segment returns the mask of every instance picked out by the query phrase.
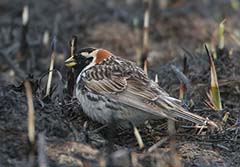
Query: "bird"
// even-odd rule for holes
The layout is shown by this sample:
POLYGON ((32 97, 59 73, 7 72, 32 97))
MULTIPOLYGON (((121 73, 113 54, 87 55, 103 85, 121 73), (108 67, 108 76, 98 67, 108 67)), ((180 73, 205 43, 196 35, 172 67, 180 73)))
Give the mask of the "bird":
POLYGON ((148 77, 143 70, 134 63, 118 56, 105 49, 99 48, 88 47, 79 49, 66 60, 65 61, 65 66, 73 68, 77 76, 76 77, 75 94, 80 103, 85 114, 93 120, 103 124, 109 124, 113 123, 122 128, 131 128, 130 124, 137 125, 143 124, 147 120, 153 120, 165 118, 175 120, 179 118, 201 125, 208 125, 216 128, 218 127, 216 123, 208 119, 193 113, 183 107, 180 100, 171 96, 155 82, 148 77))

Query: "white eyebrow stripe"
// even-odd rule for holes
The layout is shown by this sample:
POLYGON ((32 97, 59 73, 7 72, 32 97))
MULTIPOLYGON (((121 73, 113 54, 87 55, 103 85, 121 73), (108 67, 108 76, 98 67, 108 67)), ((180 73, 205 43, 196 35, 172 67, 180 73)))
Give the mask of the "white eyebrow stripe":
POLYGON ((97 49, 93 51, 88 55, 94 57, 95 58, 97 54, 97 52, 100 50, 97 49))
POLYGON ((87 52, 81 52, 81 56, 82 55, 86 57, 89 57, 89 53, 87 52))

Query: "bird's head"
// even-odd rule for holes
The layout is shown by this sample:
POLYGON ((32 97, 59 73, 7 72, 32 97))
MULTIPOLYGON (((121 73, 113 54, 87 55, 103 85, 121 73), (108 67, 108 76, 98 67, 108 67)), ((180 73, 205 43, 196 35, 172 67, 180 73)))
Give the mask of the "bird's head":
POLYGON ((65 61, 65 66, 75 68, 81 71, 85 68, 85 69, 100 63, 104 60, 111 56, 113 54, 108 51, 103 49, 89 48, 84 48, 79 50, 75 53, 75 54, 66 60, 65 61))

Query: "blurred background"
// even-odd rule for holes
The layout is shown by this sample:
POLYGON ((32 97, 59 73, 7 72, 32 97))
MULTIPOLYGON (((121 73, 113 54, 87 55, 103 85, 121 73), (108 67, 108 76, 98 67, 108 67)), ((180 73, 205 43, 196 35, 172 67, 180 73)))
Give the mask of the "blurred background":
POLYGON ((224 166, 239 166, 240 158, 239 134, 240 116, 240 49, 240 0, 0 0, 0 166, 32 166, 42 164, 52 166, 104 166, 103 164, 110 166, 114 164, 125 166, 224 166), (192 107, 197 114, 207 117, 222 124, 225 131, 218 133, 211 133, 207 130, 203 130, 201 134, 197 134, 199 129, 189 125, 186 121, 179 121, 176 136, 176 144, 169 141, 166 120, 153 122, 139 131, 145 141, 145 150, 139 149, 131 130, 122 131, 112 140, 114 153, 108 153, 109 141, 103 138, 101 133, 94 131, 101 126, 92 121, 82 113, 80 104, 72 95, 72 88, 69 83, 75 84, 70 77, 71 70, 64 67, 64 60, 70 56, 70 41, 73 35, 78 36, 78 48, 89 47, 100 47, 109 50, 116 55, 133 61, 142 66, 147 61, 149 77, 153 79, 158 74, 158 83, 172 96, 182 98, 180 89, 183 84, 179 78, 179 72, 172 70, 171 65, 175 65, 175 69, 182 71, 186 75, 191 87, 187 90, 190 95, 187 100, 191 101, 192 107), (204 47, 204 43, 208 45, 209 51, 213 54, 221 95, 220 101, 223 105, 223 109, 217 110, 205 104, 211 99, 206 97, 210 87, 210 77, 209 58, 204 47), (32 85, 35 114, 35 122, 37 146, 29 143, 27 122, 28 118, 28 108, 26 94, 23 82, 27 77, 32 85), (47 97, 45 91, 50 63, 54 59, 54 70, 51 92, 47 97), (154 148, 154 152, 147 150, 156 144, 160 144, 154 148), (31 161, 30 155, 34 155, 35 160, 31 161), (224 116, 229 115, 229 119, 224 116), (92 133, 90 137, 89 129, 92 133))
MULTIPOLYGON (((0 5, 0 48, 1 52, 9 57, 14 64, 18 66, 27 73, 31 73, 38 76, 43 72, 47 72, 49 64, 51 49, 51 44, 55 36, 55 49, 56 53, 55 66, 58 70, 63 71, 63 60, 69 56, 69 42, 73 34, 79 38, 78 43, 79 48, 88 46, 105 48, 117 55, 134 61, 138 61, 138 57, 141 53, 143 45, 144 1, 138 0, 76 0, 40 0, 42 1, 1 0, 0 5), (27 8, 28 17, 26 26, 23 25, 23 14, 24 8, 27 8)), ((240 26, 239 19, 240 14, 239 9, 239 0, 200 0, 196 1, 180 0, 152 0, 150 7, 150 16, 148 48, 148 62, 150 67, 158 66, 185 54, 183 48, 190 51, 203 50, 203 43, 208 43, 213 47, 217 45, 218 37, 218 26, 226 18, 225 26, 227 35, 225 38, 225 43, 233 48, 240 44, 236 45, 236 39, 239 43, 240 34, 239 30, 240 26)), ((15 75, 12 69, 1 58, 0 75, 0 81, 6 81, 15 82, 15 75)))

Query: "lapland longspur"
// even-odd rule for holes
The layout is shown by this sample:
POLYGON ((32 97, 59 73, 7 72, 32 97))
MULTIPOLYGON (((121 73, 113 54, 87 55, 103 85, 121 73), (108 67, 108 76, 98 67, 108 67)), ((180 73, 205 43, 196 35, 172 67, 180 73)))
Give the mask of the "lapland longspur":
POLYGON ((84 48, 79 50, 73 55, 65 61, 65 65, 69 67, 73 67, 78 75, 76 81, 76 95, 82 106, 83 110, 90 118, 103 124, 110 123, 115 123, 121 127, 126 128, 130 126, 129 122, 135 124, 133 125, 143 124, 145 120, 165 118, 173 119, 178 118, 182 118, 184 119, 200 125, 207 124, 216 127, 218 126, 214 122, 195 114, 191 113, 181 106, 180 100, 169 96, 159 85, 147 77, 143 70, 131 62, 119 57, 104 49, 88 48, 84 48))

